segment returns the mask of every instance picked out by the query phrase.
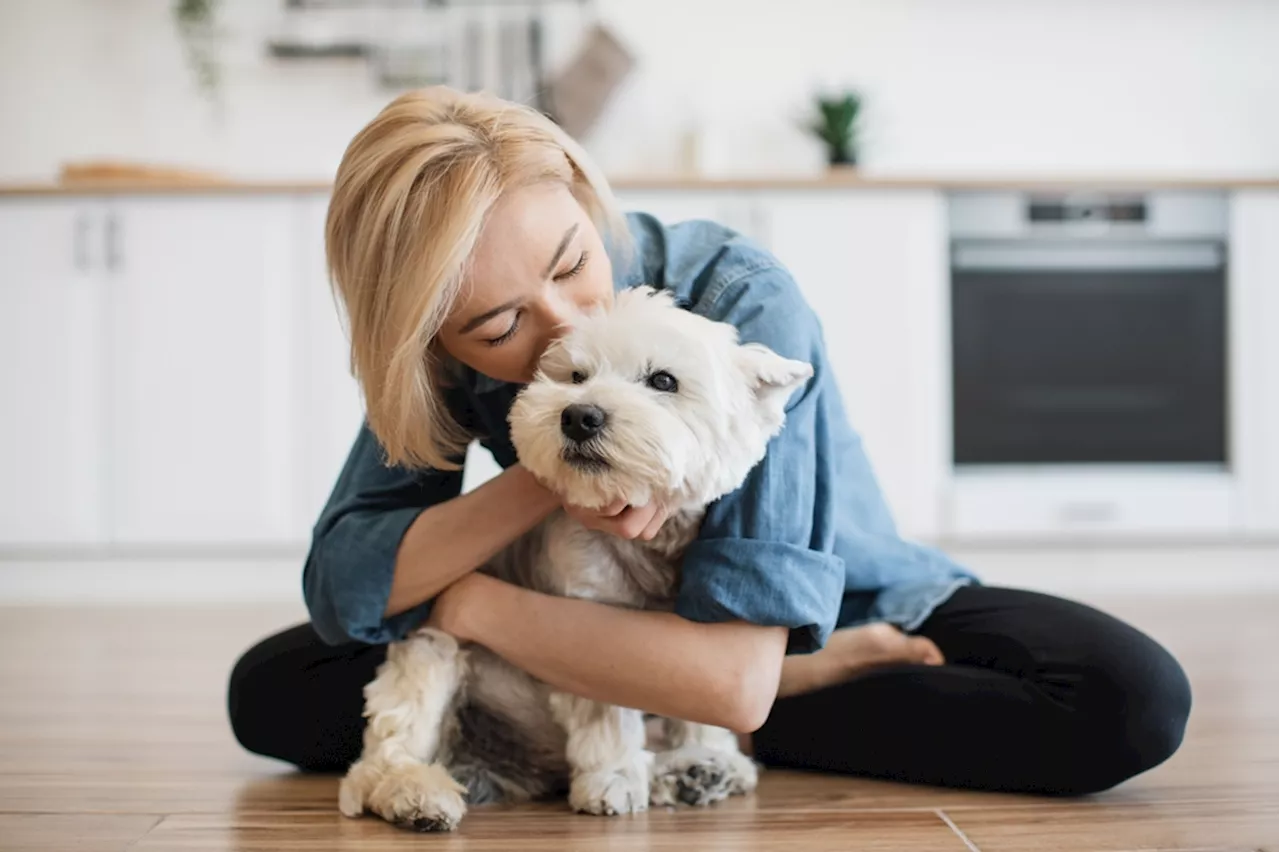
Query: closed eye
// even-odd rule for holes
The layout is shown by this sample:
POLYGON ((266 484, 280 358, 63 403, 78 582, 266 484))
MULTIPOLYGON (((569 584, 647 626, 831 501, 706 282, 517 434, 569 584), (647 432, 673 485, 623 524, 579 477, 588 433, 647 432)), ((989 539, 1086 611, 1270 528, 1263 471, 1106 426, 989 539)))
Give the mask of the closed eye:
POLYGON ((553 280, 558 281, 566 280, 573 277, 581 272, 585 266, 589 256, 588 252, 584 250, 581 254, 579 259, 575 265, 570 269, 555 276, 553 280))
POLYGON ((484 340, 485 343, 490 346, 499 346, 507 342, 514 337, 520 327, 523 311, 517 311, 508 330, 498 337, 484 340))

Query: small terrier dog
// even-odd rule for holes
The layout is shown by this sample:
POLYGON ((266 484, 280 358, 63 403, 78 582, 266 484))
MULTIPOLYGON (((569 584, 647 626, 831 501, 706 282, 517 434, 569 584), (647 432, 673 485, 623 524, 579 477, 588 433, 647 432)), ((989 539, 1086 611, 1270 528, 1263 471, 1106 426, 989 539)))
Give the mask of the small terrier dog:
MULTIPOLYGON (((618 293, 613 310, 585 318, 546 351, 534 381, 521 391, 508 415, 513 443, 522 464, 569 503, 596 509, 620 500, 632 505, 660 504, 672 513, 653 541, 625 540, 586 528, 559 510, 480 569, 501 579, 543 592, 635 608, 670 609, 677 589, 682 552, 695 539, 707 504, 737 489, 783 425, 787 400, 813 374, 810 364, 789 360, 758 344, 740 344, 735 327, 683 311, 666 292, 644 287, 618 293)), ((663 719, 663 752, 647 752, 643 713, 555 691, 479 645, 460 647, 450 635, 425 627, 388 648, 387 659, 364 690, 366 727, 361 758, 351 766, 340 787, 339 808, 349 818, 369 811, 396 825, 421 831, 453 830, 466 812, 466 802, 523 801, 568 791, 569 804, 579 812, 608 815, 641 811, 653 805, 704 805, 755 789, 758 770, 727 729, 663 719)))

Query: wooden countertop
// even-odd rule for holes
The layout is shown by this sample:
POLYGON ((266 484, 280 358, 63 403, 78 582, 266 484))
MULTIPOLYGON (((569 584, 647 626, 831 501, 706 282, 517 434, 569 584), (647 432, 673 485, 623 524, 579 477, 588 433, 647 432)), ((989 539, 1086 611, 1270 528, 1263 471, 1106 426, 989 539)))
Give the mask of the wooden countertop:
MULTIPOLYGON (((826 174, 765 177, 630 176, 620 175, 609 180, 617 191, 736 191, 937 189, 942 190, 1097 190, 1278 189, 1280 182, 1276 176, 1183 178, 1123 176, 1038 177, 1034 176, 948 177, 873 176, 839 169, 826 174)), ((117 179, 58 183, 0 184, 0 196, 97 195, 126 194, 257 194, 328 193, 331 185, 328 181, 146 180, 117 179)))

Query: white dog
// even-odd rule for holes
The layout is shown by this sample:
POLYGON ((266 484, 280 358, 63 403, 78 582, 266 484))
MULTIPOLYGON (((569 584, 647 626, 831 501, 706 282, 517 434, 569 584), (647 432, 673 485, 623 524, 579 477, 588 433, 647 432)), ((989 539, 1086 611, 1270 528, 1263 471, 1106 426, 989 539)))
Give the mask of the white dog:
MULTIPOLYGON (((706 505, 738 488, 783 425, 785 402, 812 373, 811 365, 782 358, 759 344, 739 344, 735 328, 679 309, 665 292, 641 288, 620 293, 612 311, 586 318, 546 352, 536 379, 521 392, 510 413, 511 435, 522 464, 571 503, 596 508, 621 500, 633 505, 660 503, 674 512, 652 542, 630 541, 589 530, 559 511, 482 568, 489 574, 540 591, 636 608, 669 609, 677 587, 681 553, 696 536, 706 505)), ((387 659, 365 691, 367 724, 362 755, 340 784, 339 810, 352 818, 368 810, 397 825, 424 831, 454 829, 465 812, 465 802, 520 801, 567 791, 573 809, 597 815, 643 811, 650 804, 706 804, 755 789, 757 767, 738 750, 735 736, 725 729, 664 719, 665 752, 646 752, 643 713, 554 691, 480 646, 460 647, 450 635, 424 628, 388 649, 387 659)))

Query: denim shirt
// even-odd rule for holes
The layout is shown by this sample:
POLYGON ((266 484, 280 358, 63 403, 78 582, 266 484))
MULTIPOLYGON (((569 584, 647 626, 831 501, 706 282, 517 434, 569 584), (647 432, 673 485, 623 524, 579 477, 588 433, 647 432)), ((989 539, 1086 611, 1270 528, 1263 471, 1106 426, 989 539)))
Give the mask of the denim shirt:
MULTIPOLYGON (((814 377, 789 400, 785 426, 742 486, 709 507, 698 536, 685 553, 675 613, 702 623, 735 620, 789 628, 788 652, 810 652, 823 646, 834 628, 884 620, 912 631, 957 588, 977 578, 937 550, 904 540, 896 530, 860 440, 848 422, 824 344, 822 326, 788 272, 769 253, 734 231, 704 220, 666 226, 644 213, 626 217, 635 245, 626 262, 613 251, 615 290, 645 284, 669 289, 690 311, 735 325, 743 342, 760 342, 783 356, 812 363, 814 377)), ((459 495, 462 473, 385 467, 381 450, 366 424, 361 430, 314 533, 302 580, 314 628, 325 641, 380 643, 402 638, 429 614, 431 602, 384 619, 400 539, 421 510, 459 495)), ((448 402, 463 426, 476 435, 504 468, 516 463, 506 416, 519 388, 466 370, 448 402)))

